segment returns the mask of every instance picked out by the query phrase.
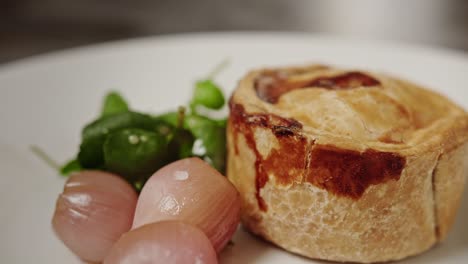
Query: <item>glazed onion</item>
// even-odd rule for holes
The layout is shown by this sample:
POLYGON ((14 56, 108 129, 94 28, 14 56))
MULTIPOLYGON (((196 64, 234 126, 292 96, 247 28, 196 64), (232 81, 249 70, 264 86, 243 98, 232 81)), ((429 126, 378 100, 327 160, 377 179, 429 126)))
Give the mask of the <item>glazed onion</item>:
POLYGON ((130 229, 137 200, 137 194, 129 184, 121 178, 115 175, 109 173, 97 171, 84 171, 71 176, 65 185, 63 193, 59 195, 56 204, 56 209, 53 217, 52 224, 56 233, 66 246, 79 257, 84 260, 94 262, 101 262, 107 254, 114 243, 119 239, 122 234, 130 229))
POLYGON ((188 158, 171 163, 159 170, 148 180, 143 189, 138 200, 133 223, 133 229, 146 224, 166 220, 181 220, 199 227, 209 238, 217 252, 221 251, 235 232, 239 222, 240 214, 240 200, 238 192, 227 179, 205 162, 198 158, 188 158))
POLYGON ((181 264, 192 263, 217 264, 216 253, 206 235, 199 229, 189 224, 178 221, 163 221, 142 226, 123 235, 119 241, 114 246, 104 261, 104 264, 135 264, 158 263, 164 263, 181 264))

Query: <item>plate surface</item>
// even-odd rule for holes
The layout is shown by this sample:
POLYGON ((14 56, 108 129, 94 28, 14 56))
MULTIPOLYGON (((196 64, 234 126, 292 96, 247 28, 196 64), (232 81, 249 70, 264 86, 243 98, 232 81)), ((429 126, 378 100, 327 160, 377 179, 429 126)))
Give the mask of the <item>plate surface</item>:
MULTIPOLYGON (((80 263, 55 237, 50 224, 56 196, 61 192, 64 180, 31 153, 28 147, 33 144, 43 148, 61 163, 75 154, 79 143, 79 134, 83 125, 97 116, 103 95, 110 89, 120 90, 137 110, 159 112, 171 109, 188 101, 194 81, 204 76, 218 63, 228 57, 232 65, 216 78, 228 94, 235 86, 238 79, 250 69, 263 66, 301 64, 315 62, 382 71, 423 84, 441 92, 468 110, 468 58, 465 54, 431 48, 362 40, 298 34, 274 33, 217 33, 184 35, 139 39, 87 47, 41 56, 0 66, 0 167, 2 172, 0 184, 2 188, 0 195, 0 263, 80 263)), ((240 229, 233 239, 235 244, 224 251, 221 257, 221 263, 291 263, 323 263, 295 256, 257 239, 240 229)), ((422 255, 406 260, 400 263, 468 263, 468 196, 465 192, 456 223, 447 241, 422 255)))

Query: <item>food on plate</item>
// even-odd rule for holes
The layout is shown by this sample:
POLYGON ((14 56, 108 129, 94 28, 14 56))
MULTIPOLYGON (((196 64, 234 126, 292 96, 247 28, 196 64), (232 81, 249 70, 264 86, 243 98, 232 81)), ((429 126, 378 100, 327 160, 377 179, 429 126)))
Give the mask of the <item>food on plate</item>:
POLYGON ((230 100, 230 113, 227 129, 228 155, 227 176, 240 192, 242 201, 242 222, 250 231, 287 250, 307 257, 338 261, 363 262, 380 262, 400 259, 423 252, 445 238, 454 220, 466 178, 468 150, 468 116, 466 112, 446 98, 415 84, 388 76, 364 71, 346 70, 319 65, 255 70, 241 80, 230 100))
POLYGON ((156 170, 173 161, 188 157, 200 157, 210 164, 222 173, 225 173, 225 159, 226 149, 225 134, 226 120, 209 117, 214 114, 224 106, 225 100, 221 90, 212 79, 226 64, 221 64, 206 78, 195 83, 193 95, 187 107, 181 107, 177 110, 158 115, 137 112, 130 108, 128 104, 122 96, 116 92, 109 92, 104 100, 100 116, 82 129, 79 151, 76 158, 66 163, 60 170, 63 175, 67 176, 76 171, 91 169, 96 169, 114 173, 126 179, 139 192, 146 181, 156 170))
MULTIPOLYGON (((204 161, 198 158, 187 158, 166 165, 151 176, 138 197, 133 187, 121 177, 102 171, 84 171, 73 174, 66 183, 63 193, 59 196, 52 223, 57 235, 77 256, 86 261, 101 262, 110 254, 112 259, 128 256, 132 258, 137 249, 145 250, 152 247, 167 250, 174 250, 177 243, 181 249, 192 249, 192 253, 183 252, 179 255, 166 256, 174 259, 187 258, 198 253, 209 254, 219 252, 225 247, 237 228, 240 219, 240 198, 236 189, 226 178, 204 161), (163 224, 159 226, 154 225, 168 220, 177 220, 185 223, 163 224), (181 240, 184 236, 197 235, 191 240, 181 240), (195 243, 208 241, 209 251, 205 245, 195 243), (109 251, 116 242, 118 250, 109 251), (165 237, 153 237, 159 233, 165 237), (139 238, 143 239, 141 243, 134 240, 139 238), (117 242, 121 236, 129 232, 117 242), (205 233, 202 237, 197 233, 205 233), (182 230, 175 230, 180 226, 182 230), (133 241, 136 245, 129 245, 133 241), (167 226, 168 230, 163 231, 167 226)), ((149 258, 161 252, 147 252, 149 258)))
MULTIPOLYGON (((122 96, 115 92, 109 93, 105 98, 100 117, 84 127, 78 156, 60 168, 62 174, 70 177, 58 199, 52 223, 59 238, 79 257, 85 261, 111 263, 140 263, 157 260, 163 263, 217 263, 216 254, 224 248, 236 230, 240 220, 240 196, 232 184, 224 177, 226 149, 225 134, 226 120, 210 118, 213 112, 221 109, 225 103, 224 97, 219 87, 212 80, 214 73, 206 79, 196 83, 192 100, 187 107, 179 107, 178 111, 157 115, 132 111, 122 96)), ((59 168, 43 151, 36 147, 31 150, 54 168, 59 168)))
POLYGON ((53 217, 52 224, 56 234, 70 250, 82 259, 93 262, 98 262, 103 260, 112 246, 120 237, 123 233, 128 231, 131 227, 134 213, 137 201, 137 195, 134 189, 124 180, 120 177, 106 172, 96 171, 82 171, 84 172, 72 175, 65 184, 63 192, 57 199, 55 212, 53 217))
POLYGON ((173 221, 163 221, 142 226, 123 235, 111 250, 109 254, 104 261, 103 264, 126 263, 169 263, 178 264, 195 263, 214 264, 218 263, 216 253, 211 244, 210 241, 202 231, 194 226, 183 222, 171 220, 173 221))
POLYGON ((217 171, 205 162, 198 158, 188 158, 171 163, 164 167, 151 176, 141 191, 136 208, 133 224, 134 229, 146 224, 163 220, 181 220, 196 226, 203 230, 211 241, 216 251, 220 252, 231 238, 237 228, 240 218, 240 198, 238 192, 230 182, 217 171))

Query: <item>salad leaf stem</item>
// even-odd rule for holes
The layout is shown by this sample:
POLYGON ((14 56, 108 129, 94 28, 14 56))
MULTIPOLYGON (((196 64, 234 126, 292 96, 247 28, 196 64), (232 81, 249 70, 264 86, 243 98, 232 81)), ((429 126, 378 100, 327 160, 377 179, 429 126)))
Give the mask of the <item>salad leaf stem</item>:
POLYGON ((213 79, 228 66, 229 66, 230 62, 229 58, 226 58, 217 65, 215 67, 207 76, 206 78, 207 80, 211 80, 213 79))
POLYGON ((40 159, 50 167, 58 171, 59 171, 61 166, 54 160, 44 151, 39 147, 35 145, 31 145, 30 148, 31 151, 40 159))
POLYGON ((185 115, 185 107, 181 106, 179 106, 178 109, 177 119, 177 123, 176 128, 180 128, 179 129, 183 127, 184 123, 185 115))

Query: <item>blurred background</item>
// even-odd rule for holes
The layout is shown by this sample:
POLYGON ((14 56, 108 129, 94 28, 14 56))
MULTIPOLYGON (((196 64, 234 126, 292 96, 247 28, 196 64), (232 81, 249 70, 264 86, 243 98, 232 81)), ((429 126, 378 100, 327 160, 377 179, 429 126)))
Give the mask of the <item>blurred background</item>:
POLYGON ((265 0, 126 0, 0 0, 0 63, 6 62, 41 53, 94 43, 144 36, 186 32, 260 30, 326 33, 433 45, 458 49, 468 51, 468 1, 458 0, 265 0))

